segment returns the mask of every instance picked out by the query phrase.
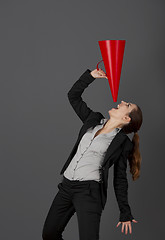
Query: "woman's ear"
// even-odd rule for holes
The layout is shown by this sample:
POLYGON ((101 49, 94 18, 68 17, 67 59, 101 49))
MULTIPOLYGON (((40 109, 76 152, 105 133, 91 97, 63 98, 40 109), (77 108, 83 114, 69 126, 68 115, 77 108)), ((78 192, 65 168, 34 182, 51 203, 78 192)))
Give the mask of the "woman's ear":
POLYGON ((127 122, 128 124, 130 122, 131 118, 129 116, 125 115, 123 118, 123 120, 127 122))

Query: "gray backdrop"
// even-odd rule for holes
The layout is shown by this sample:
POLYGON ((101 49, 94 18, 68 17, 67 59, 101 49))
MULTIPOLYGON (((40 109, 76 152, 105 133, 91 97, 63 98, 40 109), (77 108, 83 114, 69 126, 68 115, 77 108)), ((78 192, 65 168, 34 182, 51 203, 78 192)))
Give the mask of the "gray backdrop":
MULTIPOLYGON (((126 39, 126 44, 117 104, 113 102, 107 79, 96 79, 83 94, 83 98, 93 110, 102 112, 105 117, 109 117, 108 110, 117 105, 121 100, 130 101, 139 105, 143 112, 144 121, 140 131, 140 148, 142 156, 141 175, 138 181, 133 182, 128 168, 129 194, 129 201, 134 218, 139 223, 132 223, 133 236, 121 233, 121 225, 117 228, 119 212, 112 185, 112 167, 109 176, 108 200, 102 215, 100 229, 100 239, 111 239, 116 240, 125 238, 130 239, 153 239, 163 237, 164 219, 164 170, 165 166, 163 145, 164 141, 164 100, 163 96, 165 84, 164 79, 165 73, 164 68, 165 16, 164 0, 142 0, 134 1, 130 0, 98 1, 22 1, 0 0, 0 23, 1 29, 0 42, 1 84, 0 88, 1 106, 0 116, 1 124, 1 150, 0 185, 1 189, 0 200, 0 217, 1 239, 5 240, 14 239, 34 240, 41 239, 42 226, 53 199, 58 190, 57 185, 61 179, 60 171, 68 156, 77 138, 78 132, 82 125, 81 121, 74 112, 67 98, 67 93, 73 84, 87 68, 93 70, 102 58, 98 43, 99 40, 114 39, 126 39)), ((71 219, 66 228, 64 234, 65 239, 75 240, 79 239, 76 213, 71 219)), ((105 69, 102 62, 99 67, 105 69)))

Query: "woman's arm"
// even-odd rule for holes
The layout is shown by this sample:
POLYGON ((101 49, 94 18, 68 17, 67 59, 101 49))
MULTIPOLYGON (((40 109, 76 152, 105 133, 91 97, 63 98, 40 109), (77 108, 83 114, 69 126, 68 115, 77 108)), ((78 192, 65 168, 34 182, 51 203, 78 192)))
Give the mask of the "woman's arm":
POLYGON ((97 78, 107 78, 105 72, 101 69, 98 70, 96 69, 92 71, 88 69, 87 69, 73 85, 67 94, 68 96, 69 101, 76 113, 82 121, 84 123, 88 117, 91 112, 92 114, 93 110, 91 110, 83 100, 81 96, 84 91, 88 86, 91 83, 97 78))
POLYGON ((89 84, 93 82, 96 79, 89 73, 91 72, 88 68, 73 85, 69 91, 67 95, 68 95, 68 98, 71 105, 75 111, 76 113, 82 121, 84 123, 87 118, 91 112, 93 112, 87 105, 83 100, 81 96, 85 89, 86 88, 87 88, 89 84))
POLYGON ((123 151, 119 158, 114 164, 114 173, 113 184, 116 197, 120 211, 120 214, 119 221, 123 222, 128 221, 132 221, 134 218, 131 213, 131 210, 128 201, 128 183, 126 170, 127 168, 127 158, 129 151, 123 151))

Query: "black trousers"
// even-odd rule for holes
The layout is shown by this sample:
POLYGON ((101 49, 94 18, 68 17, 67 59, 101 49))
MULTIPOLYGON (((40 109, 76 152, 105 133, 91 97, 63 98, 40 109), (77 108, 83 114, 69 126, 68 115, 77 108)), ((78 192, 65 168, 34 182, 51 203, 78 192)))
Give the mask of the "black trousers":
POLYGON ((42 240, 63 240, 62 234, 66 226, 70 219, 74 215, 75 211, 77 216, 78 221, 79 239, 82 240, 99 240, 99 234, 100 222, 102 211, 100 189, 100 183, 94 180, 78 181, 80 180, 68 180, 64 175, 62 181, 58 185, 59 190, 56 195, 52 203, 47 215, 42 231, 42 240))

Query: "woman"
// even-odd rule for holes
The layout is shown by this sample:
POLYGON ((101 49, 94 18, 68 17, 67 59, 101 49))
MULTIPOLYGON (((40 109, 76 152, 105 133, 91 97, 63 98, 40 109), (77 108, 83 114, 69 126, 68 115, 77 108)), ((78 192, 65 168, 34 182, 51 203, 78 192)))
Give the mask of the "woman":
POLYGON ((141 156, 139 150, 139 137, 137 133, 141 126, 142 122, 142 113, 140 107, 135 104, 123 101, 114 108, 108 111, 111 118, 107 119, 99 112, 95 112, 89 108, 83 100, 81 96, 85 88, 97 78, 108 78, 102 69, 90 71, 88 68, 74 84, 68 93, 69 100, 73 108, 83 123, 79 133, 78 138, 71 152, 60 173, 63 174, 62 180, 58 185, 59 190, 54 199, 47 215, 42 232, 42 236, 43 240, 58 239, 62 240, 62 234, 69 220, 76 211, 78 222, 80 240, 94 240, 99 239, 99 231, 101 215, 107 199, 108 175, 109 168, 114 164, 114 174, 113 181, 114 189, 120 212, 119 220, 117 227, 122 223, 122 232, 132 232, 131 222, 138 223, 132 215, 128 200, 127 189, 128 191, 128 184, 126 172, 127 166, 127 159, 129 160, 130 170, 133 180, 139 179, 140 173, 141 156), (132 142, 127 135, 127 134, 134 132, 132 142))

